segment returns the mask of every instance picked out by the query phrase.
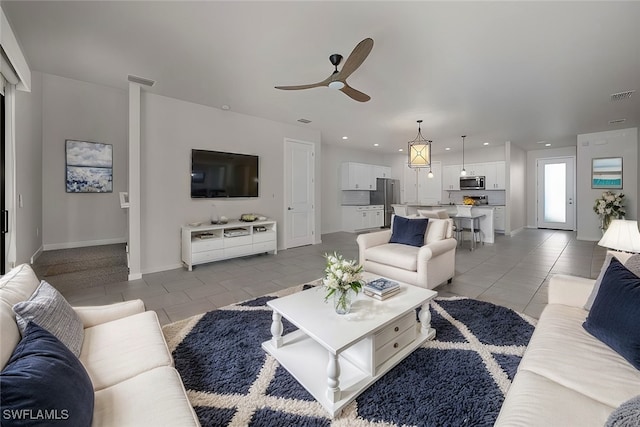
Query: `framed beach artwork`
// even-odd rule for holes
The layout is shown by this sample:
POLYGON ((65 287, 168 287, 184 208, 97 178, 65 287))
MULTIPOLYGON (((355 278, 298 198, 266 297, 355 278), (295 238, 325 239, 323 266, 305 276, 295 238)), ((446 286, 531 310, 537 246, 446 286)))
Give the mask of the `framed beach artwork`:
POLYGON ((113 191, 113 148, 111 144, 107 144, 73 140, 66 140, 66 193, 109 193, 113 191))
POLYGON ((593 189, 623 189, 623 168, 622 157, 613 157, 611 158, 596 158, 592 159, 592 183, 591 185, 593 189))

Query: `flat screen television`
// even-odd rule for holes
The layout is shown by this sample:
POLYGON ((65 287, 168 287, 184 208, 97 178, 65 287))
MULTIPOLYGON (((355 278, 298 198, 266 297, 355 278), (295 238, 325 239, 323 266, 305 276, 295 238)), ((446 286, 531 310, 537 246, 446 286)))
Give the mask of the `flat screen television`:
POLYGON ((258 197, 259 171, 259 156, 206 150, 192 149, 191 160, 191 198, 219 198, 258 197))

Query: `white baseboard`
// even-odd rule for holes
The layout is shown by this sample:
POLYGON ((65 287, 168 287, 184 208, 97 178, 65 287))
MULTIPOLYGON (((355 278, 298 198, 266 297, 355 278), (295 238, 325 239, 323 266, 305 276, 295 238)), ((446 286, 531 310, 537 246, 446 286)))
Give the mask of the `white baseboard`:
POLYGON ((36 252, 31 256, 30 260, 30 264, 34 264, 43 251, 43 247, 41 245, 36 252))
POLYGON ((126 238, 122 237, 124 238, 120 238, 97 240, 86 241, 76 242, 68 242, 62 243, 46 244, 42 246, 44 251, 50 250, 67 249, 94 246, 108 245, 111 244, 126 243, 126 238))
POLYGON ((171 270, 180 268, 184 268, 184 265, 181 263, 177 263, 179 264, 174 264, 165 266, 155 267, 148 269, 144 269, 142 273, 143 274, 149 274, 154 273, 171 270))
MULTIPOLYGON (((512 237, 519 233, 523 231, 525 227, 521 227, 517 229, 510 232, 509 235, 510 236, 512 237)), ((529 228, 528 226, 527 228, 529 228)))
POLYGON ((142 279, 142 274, 138 273, 140 274, 129 274, 128 277, 128 281, 130 281, 142 279))

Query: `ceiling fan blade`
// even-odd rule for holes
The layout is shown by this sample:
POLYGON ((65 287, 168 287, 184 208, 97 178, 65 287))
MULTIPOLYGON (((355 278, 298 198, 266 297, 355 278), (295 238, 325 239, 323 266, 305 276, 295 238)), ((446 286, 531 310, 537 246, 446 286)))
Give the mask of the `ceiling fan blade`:
POLYGON ((284 86, 275 86, 276 89, 287 90, 296 90, 307 89, 324 86, 328 86, 328 85, 332 80, 333 74, 321 82, 319 82, 311 84, 302 85, 284 86))
POLYGON ((343 81, 353 73, 364 61, 367 57, 371 51, 374 43, 371 38, 366 38, 356 45, 356 46, 348 57, 339 73, 338 79, 343 81))
POLYGON ((346 84, 345 85, 341 90, 340 88, 340 90, 347 95, 353 99, 360 102, 366 102, 370 100, 370 96, 359 91, 346 84))

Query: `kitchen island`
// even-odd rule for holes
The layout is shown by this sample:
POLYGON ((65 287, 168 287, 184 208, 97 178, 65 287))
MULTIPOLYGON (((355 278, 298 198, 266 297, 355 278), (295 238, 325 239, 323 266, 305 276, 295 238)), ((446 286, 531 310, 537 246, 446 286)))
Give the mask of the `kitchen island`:
MULTIPOLYGON (((494 208, 489 205, 483 205, 479 206, 471 206, 471 215, 485 215, 479 219, 480 230, 483 242, 493 244, 495 240, 494 225, 494 208)), ((432 210, 445 209, 450 216, 457 215, 458 211, 457 205, 424 205, 408 204, 406 206, 408 215, 417 214, 419 210, 432 210)))

